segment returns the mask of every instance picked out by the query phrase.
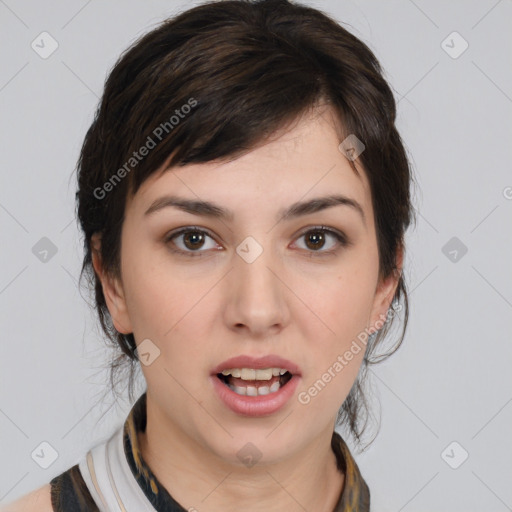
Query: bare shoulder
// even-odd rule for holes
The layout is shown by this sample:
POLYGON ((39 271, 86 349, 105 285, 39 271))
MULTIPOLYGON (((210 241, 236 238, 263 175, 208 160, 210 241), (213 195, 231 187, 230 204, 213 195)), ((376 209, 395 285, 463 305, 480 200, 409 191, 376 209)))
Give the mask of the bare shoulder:
POLYGON ((23 496, 17 500, 9 504, 0 506, 0 512, 53 512, 53 508, 51 502, 51 486, 49 483, 23 496))

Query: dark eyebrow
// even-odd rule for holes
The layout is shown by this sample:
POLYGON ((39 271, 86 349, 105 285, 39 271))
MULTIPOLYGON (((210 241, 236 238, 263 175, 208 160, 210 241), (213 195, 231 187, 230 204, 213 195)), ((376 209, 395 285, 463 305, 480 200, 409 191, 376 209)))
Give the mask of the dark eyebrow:
MULTIPOLYGON (((164 208, 169 207, 174 207, 191 214, 215 218, 228 220, 232 221, 235 217, 233 212, 208 201, 186 199, 175 196, 164 196, 155 200, 145 212, 143 216, 147 216, 164 208)), ((286 220, 318 212, 331 207, 340 205, 347 206, 355 210, 361 217, 364 224, 366 220, 363 209, 357 201, 348 197, 341 195, 333 195, 325 197, 315 198, 308 201, 294 203, 289 207, 278 212, 277 221, 286 220)))
POLYGON ((286 209, 279 212, 278 216, 279 220, 286 220, 300 216, 318 212, 325 209, 341 205, 350 207, 361 216, 363 223, 366 221, 364 211, 361 205, 354 199, 341 195, 331 195, 326 197, 314 198, 308 201, 295 203, 286 209))

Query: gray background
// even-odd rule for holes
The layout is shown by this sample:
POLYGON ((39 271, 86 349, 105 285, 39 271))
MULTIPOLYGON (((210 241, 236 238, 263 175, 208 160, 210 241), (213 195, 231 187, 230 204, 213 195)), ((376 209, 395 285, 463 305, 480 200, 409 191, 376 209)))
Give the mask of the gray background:
MULTIPOLYGON (((371 490, 374 511, 512 511, 512 389, 511 382, 512 350, 510 327, 512 320, 512 199, 511 146, 512 80, 512 1, 317 1, 306 2, 330 13, 376 52, 398 100, 398 126, 410 154, 418 185, 413 197, 419 212, 417 226, 409 231, 406 275, 411 293, 411 321, 403 347, 390 359, 372 370, 372 384, 381 403, 381 431, 367 452, 354 454, 371 490)), ((124 48, 167 16, 199 2, 149 1, 68 1, 0 0, 0 144, 0 221, 1 225, 0 282, 2 353, 0 360, 0 429, 1 435, 0 502, 7 503, 41 485, 79 461, 89 447, 108 437, 124 419, 131 406, 128 402, 96 404, 106 385, 108 358, 95 317, 76 286, 82 257, 81 241, 74 217, 74 166, 108 71, 124 48), (59 43, 56 51, 44 60, 30 45, 45 30, 59 43), (46 236, 58 250, 43 263, 32 250, 46 236), (42 442, 48 442, 59 455, 47 469, 40 468, 33 453, 52 453, 42 442)))

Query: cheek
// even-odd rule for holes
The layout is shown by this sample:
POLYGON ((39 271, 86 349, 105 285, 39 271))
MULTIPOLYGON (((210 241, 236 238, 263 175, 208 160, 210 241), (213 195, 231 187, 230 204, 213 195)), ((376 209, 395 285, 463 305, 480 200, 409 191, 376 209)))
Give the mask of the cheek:
POLYGON ((325 336, 336 340, 336 346, 339 348, 350 341, 366 328, 372 308, 375 289, 376 274, 371 267, 362 268, 358 267, 353 267, 346 270, 339 271, 335 277, 323 280, 322 286, 311 285, 307 291, 308 302, 313 310, 329 329, 325 328, 325 336))
POLYGON ((358 374, 366 348, 367 336, 365 332, 373 303, 375 281, 378 275, 372 266, 348 266, 338 272, 335 278, 316 281, 315 286, 310 282, 307 290, 304 284, 303 292, 307 297, 307 303, 316 315, 296 315, 299 324, 309 351, 308 371, 302 387, 304 403, 309 403, 310 410, 322 415, 329 411, 334 415, 348 394, 358 374))
POLYGON ((147 258, 137 260, 147 262, 143 265, 138 264, 131 266, 127 280, 127 303, 128 311, 137 343, 148 338, 160 348, 161 362, 168 366, 171 361, 175 372, 188 371, 191 361, 201 361, 204 357, 204 341, 209 342, 205 332, 212 332, 205 327, 211 317, 212 303, 215 295, 208 292, 215 284, 219 277, 180 275, 178 269, 169 271, 169 266, 149 263, 147 258))
POLYGON ((305 414, 304 421, 312 425, 320 418, 330 418, 334 421, 339 410, 349 393, 357 377, 365 352, 365 344, 348 342, 338 339, 337 343, 318 353, 316 357, 310 353, 310 357, 312 366, 305 376, 301 385, 298 390, 298 401, 300 408, 305 414))
MULTIPOLYGON (((367 327, 372 303, 371 286, 362 286, 359 280, 356 286, 349 286, 350 281, 342 279, 336 279, 338 286, 323 300, 321 312, 330 330, 325 329, 324 343, 321 351, 317 353, 322 362, 317 370, 323 373, 328 370, 333 374, 337 375, 335 386, 343 386, 341 380, 346 381, 349 389, 356 376, 367 345, 361 341, 362 335, 367 327)), ((326 375, 324 380, 330 378, 326 375)))
POLYGON ((163 273, 163 266, 155 259, 155 255, 133 245, 125 244, 125 258, 123 262, 124 280, 126 288, 126 299, 128 312, 137 342, 147 338, 163 341, 165 333, 171 329, 177 321, 184 304, 184 298, 189 295, 183 293, 183 286, 177 278, 170 272, 163 273))

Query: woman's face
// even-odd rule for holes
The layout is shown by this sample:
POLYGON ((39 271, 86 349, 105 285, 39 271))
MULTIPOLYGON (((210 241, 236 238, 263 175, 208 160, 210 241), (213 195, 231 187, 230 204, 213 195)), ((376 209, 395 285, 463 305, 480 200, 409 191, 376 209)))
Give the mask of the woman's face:
POLYGON ((370 191, 364 171, 358 166, 359 176, 354 172, 342 151, 329 112, 305 118, 286 134, 236 160, 226 163, 193 164, 153 174, 128 203, 122 231, 121 282, 103 281, 107 304, 118 332, 134 333, 148 390, 148 399, 175 438, 199 446, 228 463, 241 464, 239 450, 250 442, 259 451, 260 463, 273 462, 304 449, 322 436, 331 436, 336 415, 356 378, 364 353, 364 329, 381 326, 397 284, 395 277, 378 282, 379 260, 370 191), (220 380, 216 372, 233 368, 291 368, 294 378, 272 394, 268 382, 250 382, 244 387, 244 375, 230 380, 241 388, 236 393, 220 380), (275 356, 287 361, 275 361, 222 363, 237 356, 260 357, 275 356), (196 203, 197 212, 164 204, 166 196, 196 203), (238 394, 248 389, 250 394, 266 383, 269 393, 254 397, 238 394), (343 195, 346 201, 323 204, 324 198, 343 195), (215 207, 198 207, 200 202, 207 202, 215 207))

